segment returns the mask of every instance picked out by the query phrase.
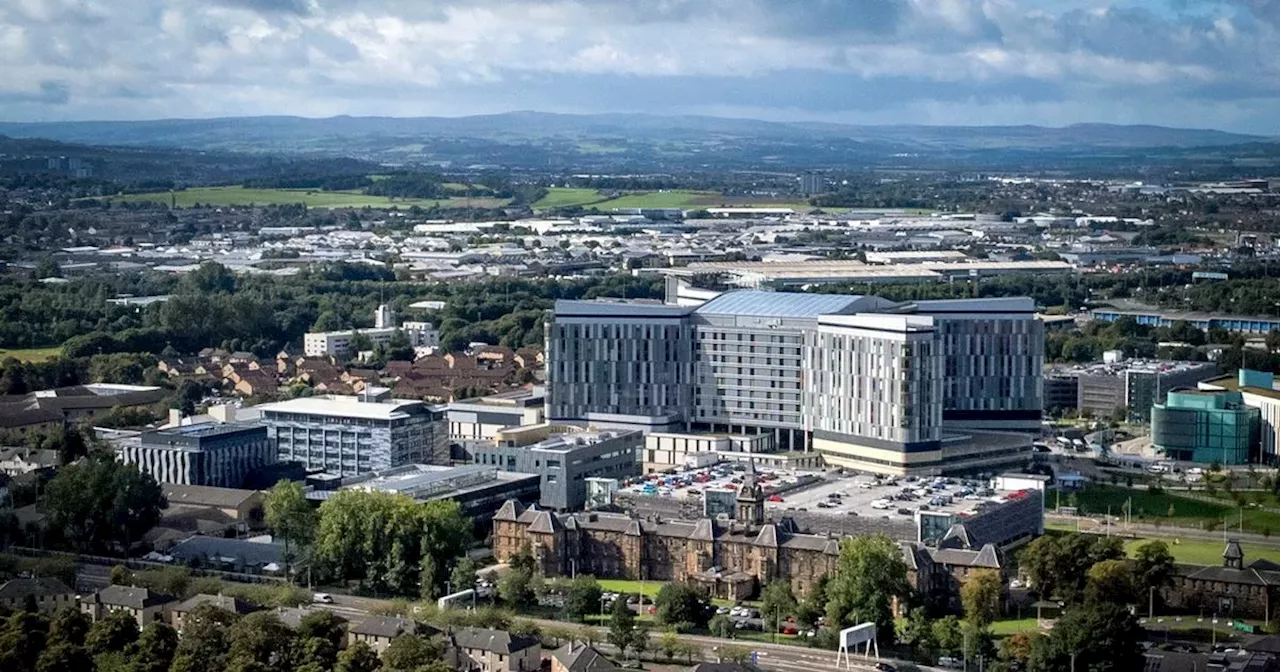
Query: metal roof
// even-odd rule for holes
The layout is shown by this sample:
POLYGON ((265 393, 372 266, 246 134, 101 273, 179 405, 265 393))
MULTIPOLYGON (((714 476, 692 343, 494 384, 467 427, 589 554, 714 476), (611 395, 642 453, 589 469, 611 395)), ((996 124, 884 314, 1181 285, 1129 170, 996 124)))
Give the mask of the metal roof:
POLYGON ((816 318, 820 315, 844 313, 853 309, 864 297, 855 295, 817 294, 743 290, 724 293, 699 307, 694 311, 699 314, 739 315, 791 318, 816 318))

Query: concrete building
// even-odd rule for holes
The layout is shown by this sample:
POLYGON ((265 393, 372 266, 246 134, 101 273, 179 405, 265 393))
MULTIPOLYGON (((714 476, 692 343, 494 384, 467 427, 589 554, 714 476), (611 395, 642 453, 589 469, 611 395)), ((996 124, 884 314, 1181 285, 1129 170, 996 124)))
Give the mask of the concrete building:
MULTIPOLYGON (((1043 330, 1030 299, 924 301, 898 304, 871 296, 744 291, 695 296, 676 287, 678 305, 613 301, 559 301, 547 330, 548 415, 551 421, 573 421, 662 432, 698 431, 733 434, 771 434, 777 450, 820 450, 831 464, 888 473, 935 472, 949 465, 942 447, 984 431, 1038 431, 1042 406, 1043 330)), ((976 468, 984 445, 991 445, 991 466, 1021 458, 1003 441, 972 441, 955 453, 976 468)))
POLYGON ((429 405, 420 401, 392 399, 385 388, 370 388, 358 396, 327 395, 300 398, 258 406, 270 440, 276 444, 280 461, 296 461, 311 469, 318 469, 345 476, 380 471, 407 464, 446 464, 449 460, 449 446, 444 407, 429 405))
POLYGON ((404 494, 419 502, 446 499, 458 502, 464 516, 473 520, 477 526, 487 526, 495 513, 508 500, 515 500, 527 505, 539 501, 541 475, 507 471, 481 464, 448 467, 415 464, 396 467, 389 470, 340 479, 335 489, 310 488, 305 495, 312 501, 323 501, 339 490, 354 489, 404 494))
POLYGON ((585 478, 606 478, 621 479, 638 474, 637 454, 642 445, 643 434, 636 430, 592 430, 579 427, 543 424, 505 429, 497 433, 494 443, 474 446, 472 454, 472 462, 507 471, 539 475, 540 503, 545 508, 561 511, 582 510, 587 496, 585 478))
POLYGON ((352 355, 351 341, 357 333, 368 338, 373 345, 388 345, 397 332, 402 332, 412 347, 439 347, 439 332, 432 323, 424 322, 405 322, 399 327, 394 327, 394 313, 389 306, 381 305, 375 311, 375 327, 371 329, 358 329, 321 332, 309 332, 304 335, 304 354, 309 357, 331 357, 344 358, 352 355))
POLYGON ((1224 390, 1218 391, 1182 388, 1169 391, 1165 402, 1156 404, 1151 411, 1151 443, 1156 450, 1173 459, 1207 464, 1240 465, 1256 461, 1260 429, 1260 409, 1245 405, 1241 392, 1224 390))
POLYGON ((648 473, 703 466, 720 461, 731 454, 744 453, 752 456, 773 451, 773 434, 747 434, 735 435, 723 434, 651 432, 645 436, 641 459, 643 472, 648 473))
POLYGON ((1199 382, 1217 376, 1218 368, 1215 363, 1140 359, 1130 360, 1121 359, 1108 363, 1092 364, 1055 372, 1054 375, 1075 376, 1078 384, 1078 409, 1098 417, 1108 417, 1118 412, 1123 412, 1127 421, 1137 423, 1149 423, 1151 408, 1173 389, 1184 387, 1194 388, 1199 382))
POLYGON ((116 442, 117 457, 123 462, 136 465, 161 483, 241 488, 250 472, 277 462, 276 446, 268 439, 266 427, 259 423, 203 423, 144 432, 138 436, 116 442))
POLYGON ((449 438, 454 441, 481 440, 493 440, 498 431, 504 428, 536 424, 544 422, 545 388, 537 387, 532 389, 524 389, 450 403, 448 407, 449 438))
POLYGON ((1201 382, 1199 388, 1207 390, 1231 390, 1239 392, 1245 405, 1259 410, 1259 441, 1257 458, 1259 462, 1270 465, 1277 464, 1277 448, 1280 444, 1280 392, 1273 373, 1240 369, 1235 376, 1227 377, 1201 382))

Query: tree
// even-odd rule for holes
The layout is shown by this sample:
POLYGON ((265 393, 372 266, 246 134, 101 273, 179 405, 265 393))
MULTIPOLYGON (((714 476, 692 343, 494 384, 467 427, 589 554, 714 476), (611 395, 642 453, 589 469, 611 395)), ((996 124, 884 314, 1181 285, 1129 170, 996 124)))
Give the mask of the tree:
POLYGON ((0 629, 0 670, 29 670, 34 668, 41 653, 47 645, 49 623, 43 616, 25 611, 18 611, 9 616, 0 629))
POLYGON ((1133 601, 1135 584, 1133 572, 1126 560, 1105 560, 1092 566, 1087 573, 1086 599, 1092 601, 1100 601, 1118 604, 1127 604, 1133 601))
POLYGON ((178 644, 178 636, 173 628, 164 623, 154 622, 144 627, 130 654, 131 664, 130 672, 167 672, 175 655, 178 644))
POLYGON ((614 601, 608 627, 607 640, 619 650, 620 656, 625 656, 626 650, 633 645, 635 634, 635 622, 636 618, 634 613, 624 599, 619 598, 614 601))
POLYGON ((139 472, 136 466, 118 462, 111 456, 92 456, 87 461, 62 467, 48 484, 44 501, 52 530, 79 547, 90 549, 104 549, 117 546, 128 548, 159 522, 159 512, 165 502, 160 486, 150 475, 139 472))
POLYGON ((689 623, 696 627, 702 627, 708 622, 712 610, 709 603, 701 593, 691 586, 683 583, 666 583, 659 591, 654 601, 657 611, 658 621, 665 625, 674 625, 680 623, 689 623))
POLYGON ((820 618, 825 615, 826 604, 827 602, 826 589, 830 579, 826 576, 822 576, 812 584, 807 594, 798 603, 795 616, 800 624, 809 627, 815 626, 820 618))
POLYGON ((962 623, 956 616, 948 616, 933 622, 933 638, 939 650, 947 654, 956 654, 961 652, 964 637, 962 623))
POLYGON ((1174 559, 1164 541, 1151 541, 1136 547, 1133 570, 1137 587, 1143 591, 1156 591, 1170 584, 1175 571, 1174 559))
POLYGON ((1122 672, 1143 669, 1143 655, 1141 645, 1146 633, 1138 624, 1136 618, 1120 605, 1108 603, 1096 603, 1089 606, 1070 607, 1058 621, 1048 637, 1033 642, 1028 669, 1035 671, 1068 671, 1074 653, 1076 670, 1087 670, 1091 672, 1122 672))
POLYGON ((933 633, 933 628, 926 611, 923 607, 915 607, 909 611, 906 619, 902 622, 902 626, 898 636, 899 641, 911 647, 913 657, 927 661, 932 661, 937 645, 933 633))
POLYGON ((680 641, 675 630, 670 628, 662 633, 659 639, 658 647, 668 661, 673 659, 679 648, 680 641))
POLYGON ((573 619, 580 620, 589 614, 596 613, 600 608, 603 591, 599 583, 594 576, 579 574, 570 582, 565 595, 565 611, 573 619))
POLYGON ((497 585, 497 592, 502 601, 512 606, 524 606, 530 604, 534 601, 536 593, 535 588, 535 576, 525 568, 509 567, 500 573, 497 585))
POLYGON ((1020 555, 1020 565, 1028 573, 1033 587, 1043 599, 1059 599, 1069 602, 1076 602, 1083 598, 1089 568, 1098 562, 1123 558, 1124 552, 1121 540, 1115 537, 1103 537, 1095 535, 1067 534, 1059 537, 1043 536, 1029 544, 1020 555))
POLYGON ((209 605, 201 605, 190 612, 183 620, 183 633, 176 650, 170 672, 222 672, 226 669, 228 660, 229 636, 228 629, 236 620, 236 615, 228 611, 209 605))
POLYGON ((112 652, 123 652, 138 639, 139 633, 135 618, 123 610, 110 610, 92 625, 87 633, 85 643, 90 653, 95 655, 112 652))
POLYGON ((259 611, 243 616, 230 626, 227 631, 229 646, 228 650, 229 666, 244 666, 248 669, 272 669, 284 672, 292 667, 287 662, 287 656, 279 656, 277 652, 286 651, 292 643, 293 634, 273 611, 259 611))
POLYGON ((907 569, 897 544, 883 534, 846 538, 841 545, 840 555, 834 576, 827 587, 827 616, 833 628, 840 629, 862 622, 873 622, 877 624, 877 635, 887 641, 892 641, 894 625, 892 607, 895 598, 905 598, 910 592, 906 577, 907 569))
POLYGON ((297 636, 302 639, 319 638, 330 642, 336 649, 341 647, 345 640, 346 631, 344 620, 329 610, 318 610, 309 613, 300 620, 297 630, 297 636))
POLYGON ((542 629, 542 637, 544 642, 549 640, 557 648, 563 643, 567 641, 572 641, 575 637, 575 631, 567 626, 560 626, 550 625, 542 629))
POLYGON ((382 662, 387 669, 397 672, 410 672, 442 658, 444 651, 443 641, 407 633, 394 638, 382 656, 382 662))
POLYGON ((454 563, 450 573, 449 582, 455 592, 474 588, 477 581, 477 563, 468 556, 464 555, 454 563))
POLYGON ((375 672, 382 666, 377 654, 364 642, 355 642, 339 654, 335 672, 375 672))
POLYGON ((115 565, 110 569, 109 580, 110 585, 130 585, 133 581, 133 576, 131 571, 123 565, 115 565))
POLYGON ((291 543, 300 548, 308 547, 314 538, 317 522, 317 515, 310 503, 306 500, 301 482, 281 480, 266 494, 264 501, 265 524, 276 534, 284 539, 286 564, 291 565, 294 556, 290 549, 291 543))
POLYGON ((739 664, 744 664, 750 661, 752 652, 750 648, 734 645, 725 645, 720 647, 719 652, 719 656, 722 662, 727 662, 739 664))
POLYGON ((723 614, 717 614, 710 619, 708 623, 708 629, 714 637, 731 638, 735 634, 735 630, 733 622, 729 617, 723 614))
POLYGON ((70 607, 59 610, 50 620, 48 640, 50 645, 57 643, 65 643, 77 646, 83 646, 92 623, 88 616, 74 608, 70 607))
POLYGON ((596 642, 600 641, 600 632, 596 627, 584 625, 576 629, 576 639, 585 646, 593 646, 596 642))
POLYGON ((798 605, 791 588, 790 582, 784 579, 776 579, 765 585, 761 595, 761 610, 762 618, 767 622, 773 622, 782 617, 796 615, 798 605))
POLYGON ((94 661, 84 647, 60 642, 50 646, 43 651, 38 658, 35 667, 35 672, 83 672, 94 669, 94 661))
POLYGON ((962 605, 966 620, 974 628, 981 629, 993 622, 999 616, 1001 608, 1001 597, 1003 589, 1001 578, 998 571, 985 569, 972 572, 965 579, 960 591, 962 605))

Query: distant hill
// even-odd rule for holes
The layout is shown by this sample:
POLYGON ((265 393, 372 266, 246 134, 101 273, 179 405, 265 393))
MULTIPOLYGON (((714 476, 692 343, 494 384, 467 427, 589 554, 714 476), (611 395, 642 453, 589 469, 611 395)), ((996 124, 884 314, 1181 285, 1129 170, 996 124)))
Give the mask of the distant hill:
POLYGON ((0 135, 102 145, 141 145, 210 149, 292 149, 321 151, 343 142, 365 144, 388 138, 466 138, 504 142, 553 138, 654 140, 660 138, 683 140, 709 136, 799 142, 837 139, 910 150, 1059 149, 1226 146, 1267 140, 1262 137, 1213 130, 1101 124, 1079 124, 1060 128, 1037 126, 874 126, 819 123, 784 123, 700 116, 664 116, 635 114, 566 115, 532 112, 460 117, 353 117, 307 118, 286 116, 110 122, 0 123, 0 135))

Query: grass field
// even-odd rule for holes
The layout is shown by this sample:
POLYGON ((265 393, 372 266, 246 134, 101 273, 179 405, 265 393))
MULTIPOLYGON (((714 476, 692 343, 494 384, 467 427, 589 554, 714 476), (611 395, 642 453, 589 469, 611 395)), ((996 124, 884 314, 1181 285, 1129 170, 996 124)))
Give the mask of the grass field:
POLYGON ((568 188, 553 187, 548 189, 548 194, 532 205, 536 209, 549 209, 591 204, 605 200, 605 198, 599 191, 592 189, 568 188))
POLYGON ((55 358, 61 353, 61 347, 49 347, 45 348, 17 349, 0 349, 0 360, 12 357, 25 362, 40 362, 55 358))
MULTIPOLYGON (((486 198, 464 198, 437 200, 415 199, 393 199, 388 197, 367 195, 352 191, 336 191, 332 192, 300 189, 251 189, 233 186, 229 187, 199 187, 173 192, 172 197, 177 207, 191 207, 197 204, 216 206, 249 205, 282 205, 302 203, 308 207, 323 208, 388 207, 393 206, 407 208, 415 205, 425 207, 436 205, 460 207, 495 207, 505 204, 506 200, 486 198)), ((155 192, 117 196, 112 200, 131 201, 148 201, 166 204, 171 202, 171 192, 155 192)))
POLYGON ((746 197, 727 197, 717 192, 686 190, 672 190, 629 193, 609 199, 597 190, 553 187, 549 189, 547 195, 532 206, 537 209, 548 209, 577 206, 592 207, 604 212, 617 208, 674 208, 695 209, 709 207, 786 207, 805 213, 813 208, 805 202, 786 202, 746 197))
MULTIPOLYGON (((1110 486, 1097 485, 1075 494, 1070 499, 1082 514, 1110 513, 1115 516, 1124 516, 1126 503, 1132 502, 1131 518, 1136 522, 1193 526, 1208 530, 1221 529, 1224 524, 1237 529, 1242 515, 1244 532, 1263 533, 1280 532, 1280 514, 1258 509, 1241 509, 1230 502, 1220 504, 1184 498, 1168 491, 1154 492, 1110 486)), ((1064 495, 1063 506, 1070 505, 1064 495)))
MULTIPOLYGON (((1177 536, 1176 531, 1170 530, 1168 535, 1147 535, 1140 538, 1126 540, 1124 545, 1127 553, 1133 557, 1137 547, 1152 540, 1160 540, 1166 543, 1176 562, 1182 563, 1217 566, 1222 564, 1224 542, 1188 539, 1177 536)), ((1280 563, 1280 548, 1266 547, 1243 542, 1247 563, 1260 558, 1280 563)), ((1075 525, 1059 523, 1046 523, 1046 530, 1060 532, 1075 532, 1075 525)))

